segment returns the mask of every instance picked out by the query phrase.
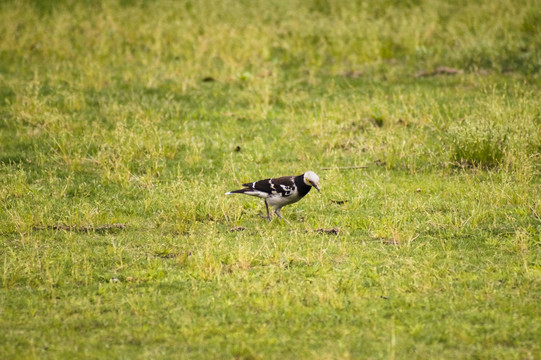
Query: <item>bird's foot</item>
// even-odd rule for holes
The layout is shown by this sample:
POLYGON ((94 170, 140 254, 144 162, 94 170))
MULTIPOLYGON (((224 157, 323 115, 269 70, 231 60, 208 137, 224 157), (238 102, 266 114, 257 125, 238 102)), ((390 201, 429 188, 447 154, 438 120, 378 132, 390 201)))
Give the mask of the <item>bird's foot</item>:
POLYGON ((286 219, 282 217, 280 218, 287 223, 289 225, 291 225, 291 222, 286 219))
POLYGON ((291 225, 291 224, 288 220, 283 217, 279 211, 276 211, 275 213, 277 216, 288 224, 291 225))
POLYGON ((268 220, 269 223, 271 220, 270 216, 266 216, 261 214, 256 214, 259 216, 263 218, 268 220))

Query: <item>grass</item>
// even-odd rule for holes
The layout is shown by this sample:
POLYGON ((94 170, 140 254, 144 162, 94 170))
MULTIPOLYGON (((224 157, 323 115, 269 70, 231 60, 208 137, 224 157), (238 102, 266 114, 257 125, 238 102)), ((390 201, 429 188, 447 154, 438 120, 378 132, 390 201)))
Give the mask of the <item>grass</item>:
POLYGON ((474 1, 452 4, 441 1, 249 1, 154 1, 47 2, 26 0, 0 3, 0 176, 0 353, 3 358, 374 358, 533 359, 541 357, 541 287, 540 114, 541 14, 536 1, 474 1), (274 219, 270 224, 256 216, 265 209, 260 199, 222 195, 244 182, 272 176, 299 174, 311 169, 321 177, 322 194, 313 193, 282 212, 292 225, 274 219), (441 65, 460 70, 451 76, 433 72, 441 65), (338 234, 318 231, 336 229, 338 234))

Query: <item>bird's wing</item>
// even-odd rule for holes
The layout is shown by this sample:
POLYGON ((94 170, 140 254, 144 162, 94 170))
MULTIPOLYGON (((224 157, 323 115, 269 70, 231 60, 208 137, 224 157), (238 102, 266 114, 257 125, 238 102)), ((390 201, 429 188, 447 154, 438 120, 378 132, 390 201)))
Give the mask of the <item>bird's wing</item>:
POLYGON ((296 188, 293 176, 286 176, 284 177, 277 178, 260 180, 252 183, 243 184, 245 187, 272 195, 273 194, 279 194, 282 196, 289 196, 296 188))

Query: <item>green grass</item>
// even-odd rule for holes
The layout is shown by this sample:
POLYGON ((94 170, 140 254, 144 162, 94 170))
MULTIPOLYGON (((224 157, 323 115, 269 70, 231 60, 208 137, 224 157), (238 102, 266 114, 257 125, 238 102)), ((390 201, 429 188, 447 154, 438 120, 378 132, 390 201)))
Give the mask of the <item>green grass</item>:
POLYGON ((541 13, 537 1, 471 1, 452 4, 442 1, 60 1, 35 1, 5 1, 0 4, 0 333, 1 358, 131 358, 472 359, 533 359, 541 357, 541 180, 541 13), (270 224, 256 215, 265 209, 261 199, 223 195, 245 182, 273 176, 303 173, 309 169, 319 173, 323 190, 282 211, 291 224, 274 219, 270 224), (455 75, 414 76, 443 66, 461 70, 455 75), (317 229, 339 229, 337 236, 317 229), (125 224, 118 228, 101 228, 113 224, 125 224))

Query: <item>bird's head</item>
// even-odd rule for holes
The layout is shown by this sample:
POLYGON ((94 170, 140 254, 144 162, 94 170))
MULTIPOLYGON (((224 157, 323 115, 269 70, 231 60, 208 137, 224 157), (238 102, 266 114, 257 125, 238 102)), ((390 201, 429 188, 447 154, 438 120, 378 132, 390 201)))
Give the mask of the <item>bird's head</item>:
POLYGON ((319 183, 319 179, 318 175, 311 171, 309 171, 304 174, 304 178, 303 179, 305 184, 314 187, 319 193, 320 191, 319 183))

